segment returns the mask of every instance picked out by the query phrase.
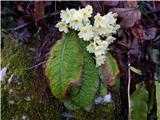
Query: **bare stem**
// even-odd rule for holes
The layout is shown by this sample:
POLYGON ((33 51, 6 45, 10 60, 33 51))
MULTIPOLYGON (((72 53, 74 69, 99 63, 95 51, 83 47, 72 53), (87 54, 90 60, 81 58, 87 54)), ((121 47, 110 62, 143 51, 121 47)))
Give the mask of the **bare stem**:
MULTIPOLYGON (((27 26, 32 24, 33 23, 37 21, 34 21, 36 20, 32 21, 28 23, 26 23, 16 27, 16 28, 13 29, 16 30, 16 31, 27 26)), ((44 17, 38 20, 38 21, 44 19, 49 18, 47 17, 51 17, 60 13, 61 12, 55 12, 48 15, 45 15, 44 17)))
POLYGON ((130 55, 128 55, 128 91, 127 89, 128 93, 128 120, 131 120, 131 104, 130 91, 131 80, 131 76, 130 63, 130 55))
POLYGON ((45 63, 47 61, 42 61, 44 62, 41 62, 25 70, 27 70, 32 69, 37 67, 45 63))

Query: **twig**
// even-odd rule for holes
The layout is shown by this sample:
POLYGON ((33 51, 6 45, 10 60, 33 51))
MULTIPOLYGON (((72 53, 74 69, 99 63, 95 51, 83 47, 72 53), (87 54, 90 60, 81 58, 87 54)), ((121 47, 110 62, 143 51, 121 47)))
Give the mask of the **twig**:
POLYGON ((36 21, 31 21, 33 22, 26 23, 19 26, 13 29, 17 31, 18 30, 31 24, 35 22, 36 21))
POLYGON ((128 53, 128 91, 127 89, 128 95, 128 120, 131 120, 131 104, 130 91, 131 80, 131 76, 130 63, 130 55, 128 53))
MULTIPOLYGON (((18 30, 29 25, 35 23, 33 22, 38 22, 34 20, 34 21, 27 23, 21 25, 13 29, 17 31, 18 30)), ((38 20, 38 21, 44 19, 45 19, 52 16, 59 14, 61 12, 55 12, 48 15, 45 15, 43 18, 38 20)))
POLYGON ((56 0, 55 1, 55 13, 57 11, 57 7, 56 0))
POLYGON ((27 70, 32 69, 39 66, 40 65, 46 62, 47 61, 45 61, 38 63, 38 64, 31 67, 25 70, 27 70))
POLYGON ((150 14, 151 14, 155 13, 160 12, 160 10, 155 10, 153 11, 152 11, 144 13, 145 15, 150 14))

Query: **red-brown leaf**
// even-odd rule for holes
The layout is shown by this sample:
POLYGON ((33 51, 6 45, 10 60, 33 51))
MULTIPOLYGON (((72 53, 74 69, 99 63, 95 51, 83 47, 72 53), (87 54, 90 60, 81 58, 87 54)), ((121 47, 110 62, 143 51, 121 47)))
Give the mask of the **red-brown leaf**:
POLYGON ((45 5, 43 1, 36 1, 34 5, 35 5, 34 8, 34 16, 36 21, 40 20, 41 19, 42 19, 45 13, 45 5))
POLYGON ((132 34, 138 39, 142 42, 144 42, 144 34, 145 36, 144 31, 142 27, 143 26, 141 26, 136 25, 132 27, 131 30, 132 34))

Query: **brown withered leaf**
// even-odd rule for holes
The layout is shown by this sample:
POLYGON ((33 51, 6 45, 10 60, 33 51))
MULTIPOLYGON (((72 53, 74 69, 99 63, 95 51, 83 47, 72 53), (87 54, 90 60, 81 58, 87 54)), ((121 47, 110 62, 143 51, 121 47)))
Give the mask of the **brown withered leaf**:
POLYGON ((119 1, 104 1, 103 4, 104 8, 106 6, 114 7, 118 5, 119 1))
POLYGON ((16 6, 16 7, 18 10, 19 11, 23 13, 25 12, 25 10, 21 4, 17 3, 16 6))
POLYGON ((133 1, 129 0, 126 2, 128 3, 128 7, 131 8, 137 8, 138 6, 137 1, 133 1))
POLYGON ((131 46, 129 52, 128 50, 128 54, 130 54, 130 55, 135 57, 139 62, 140 60, 145 58, 144 46, 141 44, 143 43, 141 43, 135 38, 133 38, 131 46))
POLYGON ((100 13, 104 12, 102 8, 102 6, 103 2, 101 1, 89 1, 93 8, 94 12, 95 15, 98 11, 100 13))
POLYGON ((155 38, 158 31, 158 29, 154 27, 153 27, 151 28, 150 28, 146 30, 145 31, 144 39, 147 40, 151 40, 155 38))
POLYGON ((43 1, 36 1, 34 5, 35 5, 34 8, 34 16, 36 21, 40 20, 41 19, 42 19, 45 13, 45 5, 43 1))
POLYGON ((83 7, 87 6, 88 2, 87 4, 87 1, 80 0, 80 2, 83 7))
POLYGON ((116 59, 109 53, 107 53, 105 64, 103 66, 101 76, 102 81, 111 89, 115 86, 117 78, 118 76, 119 78, 119 71, 120 73, 116 59))
POLYGON ((115 8, 111 9, 112 12, 116 12, 121 19, 120 25, 122 26, 120 27, 128 28, 133 27, 131 26, 135 26, 134 25, 137 21, 141 19, 141 12, 138 10, 134 8, 115 8))
POLYGON ((132 34, 139 40, 142 42, 144 42, 144 34, 145 36, 144 31, 142 27, 143 26, 138 25, 134 25, 131 29, 132 34))
POLYGON ((134 25, 131 29, 132 34, 138 39, 142 42, 144 42, 144 40, 151 40, 155 38, 158 30, 156 30, 158 29, 154 27, 146 29, 145 31, 142 26, 138 25, 134 25))

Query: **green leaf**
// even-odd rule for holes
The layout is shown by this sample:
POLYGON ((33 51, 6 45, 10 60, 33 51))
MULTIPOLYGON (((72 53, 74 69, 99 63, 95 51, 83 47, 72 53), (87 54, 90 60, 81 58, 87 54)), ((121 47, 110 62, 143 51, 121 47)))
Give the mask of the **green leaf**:
POLYGON ((94 101, 98 87, 99 83, 98 71, 95 65, 94 60, 92 57, 92 55, 86 51, 86 45, 83 44, 83 40, 81 44, 83 48, 84 62, 84 66, 82 74, 81 82, 81 86, 79 94, 75 97, 72 97, 72 99, 73 103, 74 103, 78 106, 83 108, 87 108, 85 107, 90 106, 90 104, 94 101))
POLYGON ((160 65, 158 65, 156 71, 155 76, 156 80, 160 81, 160 65))
POLYGON ((159 54, 160 54, 158 49, 153 49, 152 47, 149 51, 152 59, 154 63, 158 63, 158 58, 159 54))
POLYGON ((145 85, 142 83, 136 85, 136 89, 132 95, 131 96, 131 119, 134 120, 140 120, 138 119, 143 120, 147 120, 147 115, 148 109, 147 105, 148 99, 148 91, 146 89, 145 85))
POLYGON ((136 68, 132 66, 130 66, 130 70, 139 75, 142 75, 142 71, 141 70, 136 68))
POLYGON ((76 105, 70 100, 64 100, 63 102, 65 107, 70 110, 74 110, 81 109, 76 105))
POLYGON ((156 92, 157 106, 157 115, 160 120, 160 82, 156 82, 156 92))
POLYGON ((156 94, 155 90, 156 92, 155 85, 156 84, 151 84, 149 85, 148 83, 147 89, 149 94, 148 103, 148 113, 151 113, 153 108, 154 108, 154 107, 156 100, 156 96, 155 92, 156 94))
POLYGON ((105 96, 107 92, 107 86, 103 83, 101 83, 100 90, 100 96, 105 96))
POLYGON ((118 66, 118 65, 114 57, 108 52, 106 55, 106 60, 104 65, 103 65, 101 77, 102 81, 110 87, 114 87, 116 84, 117 77, 118 79, 119 77, 119 71, 120 73, 118 66))
POLYGON ((51 50, 51 54, 47 62, 45 71, 46 75, 49 79, 50 85, 51 90, 54 96, 60 99, 65 99, 63 98, 67 97, 67 94, 73 86, 77 85, 77 87, 79 87, 79 83, 78 82, 80 78, 82 69, 83 60, 83 56, 80 49, 80 40, 77 36, 75 32, 71 31, 69 32, 71 33, 66 34, 62 39, 58 40, 51 50))
POLYGON ((117 77, 116 79, 116 83, 114 87, 113 86, 113 91, 118 92, 120 91, 120 77, 117 77))

